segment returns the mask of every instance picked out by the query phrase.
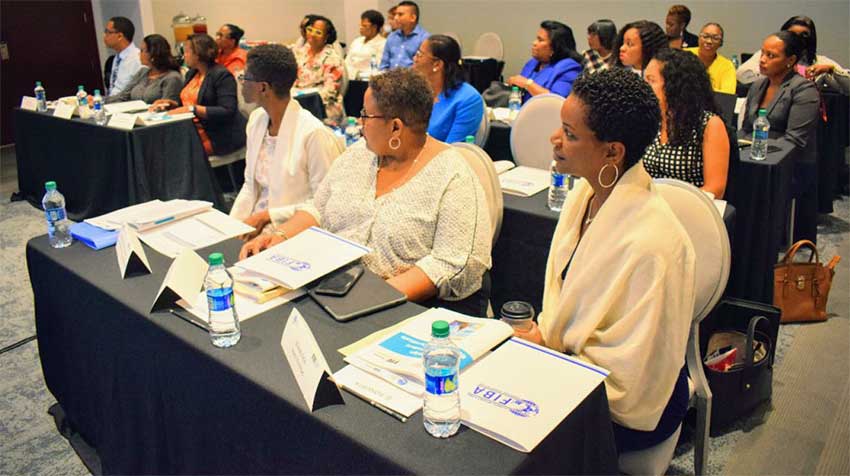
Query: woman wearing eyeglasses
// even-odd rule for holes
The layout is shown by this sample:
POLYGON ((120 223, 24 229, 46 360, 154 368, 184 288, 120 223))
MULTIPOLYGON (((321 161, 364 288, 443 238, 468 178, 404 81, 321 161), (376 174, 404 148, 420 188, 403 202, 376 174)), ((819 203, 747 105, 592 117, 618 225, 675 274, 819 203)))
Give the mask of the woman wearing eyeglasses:
POLYGON ((467 136, 475 136, 484 115, 484 102, 477 90, 463 80, 463 73, 460 62, 461 58, 460 46, 454 39, 445 35, 432 35, 422 43, 414 57, 413 68, 427 79, 434 95, 434 104, 427 132, 435 139, 449 143, 463 142, 467 136))
POLYGON ((293 217, 276 228, 274 235, 261 235, 246 244, 239 255, 242 259, 294 236, 311 226, 318 226, 368 247, 373 250, 361 260, 367 268, 407 295, 409 300, 423 302, 435 297, 448 301, 459 301, 475 293, 481 286, 483 274, 491 266, 490 251, 491 231, 486 200, 482 188, 462 157, 450 146, 427 135, 427 129, 434 98, 425 79, 410 69, 396 67, 370 79, 361 116, 365 145, 349 147, 333 164, 311 203, 300 207, 293 217))
POLYGON ((342 148, 330 130, 310 112, 300 107, 289 95, 297 73, 296 59, 290 49, 280 45, 262 45, 251 50, 247 55, 246 71, 240 77, 244 101, 258 105, 249 118, 246 133, 247 137, 245 179, 229 214, 255 228, 254 232, 241 237, 247 240, 262 232, 268 233, 295 214, 296 206, 312 199, 335 158, 342 152, 342 148))
POLYGON ((325 107, 326 118, 325 122, 330 125, 338 126, 342 123, 343 117, 342 94, 341 94, 344 71, 344 59, 331 45, 336 41, 337 35, 333 22, 325 17, 317 15, 310 17, 305 28, 306 39, 303 46, 294 50, 298 66, 298 74, 295 84, 296 89, 317 88, 325 107))
POLYGON ((193 34, 184 43, 184 59, 189 68, 178 101, 170 99, 160 99, 154 102, 151 109, 157 111, 172 109, 172 113, 190 113, 195 116, 194 122, 206 153, 210 155, 224 155, 236 151, 245 145, 245 120, 238 110, 236 79, 228 70, 214 61, 217 55, 217 46, 213 38, 206 34, 193 34))
POLYGON ((697 56, 706 68, 714 91, 735 95, 737 83, 734 64, 727 58, 717 53, 719 48, 723 45, 724 32, 720 24, 711 22, 704 25, 698 37, 698 47, 686 48, 685 51, 689 51, 697 56))

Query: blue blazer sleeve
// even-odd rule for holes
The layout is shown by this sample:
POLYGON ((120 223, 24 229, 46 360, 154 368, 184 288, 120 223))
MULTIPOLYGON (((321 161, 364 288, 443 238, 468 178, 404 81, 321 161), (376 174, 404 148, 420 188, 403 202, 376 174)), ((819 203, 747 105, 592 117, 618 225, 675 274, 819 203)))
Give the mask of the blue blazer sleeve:
POLYGON ((550 92, 566 98, 571 91, 573 83, 582 70, 581 65, 574 60, 566 57, 554 65, 554 72, 548 86, 544 85, 550 92))
POLYGON ((481 122, 484 113, 482 98, 474 88, 464 82, 461 88, 454 94, 463 94, 456 107, 455 119, 445 141, 446 143, 463 142, 468 135, 475 135, 481 122))

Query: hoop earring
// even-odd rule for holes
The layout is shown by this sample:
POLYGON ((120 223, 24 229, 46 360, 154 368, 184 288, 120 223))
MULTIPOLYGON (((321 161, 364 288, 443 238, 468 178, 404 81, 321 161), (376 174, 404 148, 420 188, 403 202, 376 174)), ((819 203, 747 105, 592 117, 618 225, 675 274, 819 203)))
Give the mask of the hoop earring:
POLYGON ((395 150, 399 149, 401 145, 401 142, 400 138, 396 137, 391 137, 388 142, 390 149, 395 150))
POLYGON ((619 170, 617 166, 610 163, 606 163, 600 170, 598 174, 597 180, 600 186, 606 189, 613 187, 617 181, 619 177, 619 170), (615 177, 610 183, 606 184, 602 184, 602 177, 603 171, 608 167, 613 167, 615 171, 615 177))

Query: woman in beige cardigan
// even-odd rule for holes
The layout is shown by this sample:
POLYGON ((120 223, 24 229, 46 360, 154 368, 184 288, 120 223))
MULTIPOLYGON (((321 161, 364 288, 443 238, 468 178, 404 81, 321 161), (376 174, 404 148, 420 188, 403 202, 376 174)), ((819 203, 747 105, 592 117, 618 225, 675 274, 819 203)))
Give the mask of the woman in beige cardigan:
POLYGON ((582 178, 567 197, 552 242, 547 265, 543 303, 538 326, 519 336, 606 368, 611 372, 605 383, 619 452, 648 448, 668 438, 680 424, 687 409, 688 391, 684 368, 686 347, 694 303, 694 251, 690 239, 662 197, 656 191, 640 159, 659 130, 660 110, 651 88, 628 70, 614 69, 578 78, 561 111, 562 126, 551 138, 558 171, 582 178))

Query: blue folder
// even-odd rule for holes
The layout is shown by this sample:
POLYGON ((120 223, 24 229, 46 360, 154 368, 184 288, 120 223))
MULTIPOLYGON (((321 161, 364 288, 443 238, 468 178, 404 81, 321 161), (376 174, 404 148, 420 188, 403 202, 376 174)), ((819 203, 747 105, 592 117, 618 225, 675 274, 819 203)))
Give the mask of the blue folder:
POLYGON ((119 232, 118 230, 108 230, 91 225, 85 222, 81 222, 71 225, 70 230, 73 237, 93 249, 98 250, 115 245, 117 241, 119 232))

